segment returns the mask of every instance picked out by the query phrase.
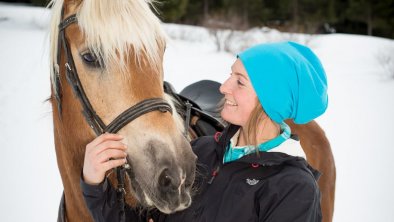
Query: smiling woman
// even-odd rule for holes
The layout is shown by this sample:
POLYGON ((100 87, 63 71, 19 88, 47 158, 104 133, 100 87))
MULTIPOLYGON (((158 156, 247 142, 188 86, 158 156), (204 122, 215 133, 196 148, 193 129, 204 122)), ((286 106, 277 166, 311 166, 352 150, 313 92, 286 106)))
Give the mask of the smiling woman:
POLYGON ((230 77, 224 82, 220 88, 220 92, 225 95, 225 101, 224 106, 221 112, 222 118, 234 124, 245 127, 251 113, 256 106, 258 102, 256 93, 254 92, 253 88, 246 71, 240 60, 236 60, 236 61, 232 67, 232 72, 230 77))

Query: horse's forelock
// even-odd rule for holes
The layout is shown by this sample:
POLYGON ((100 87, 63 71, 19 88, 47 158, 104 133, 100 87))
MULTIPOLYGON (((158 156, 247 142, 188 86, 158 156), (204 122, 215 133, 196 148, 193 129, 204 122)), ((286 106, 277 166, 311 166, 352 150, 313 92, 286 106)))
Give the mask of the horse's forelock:
POLYGON ((144 54, 148 61, 148 65, 156 70, 160 69, 162 64, 161 55, 161 49, 165 44, 166 38, 161 26, 160 21, 151 10, 150 5, 150 1, 142 0, 127 0, 119 1, 97 0, 83 0, 80 10, 77 14, 79 25, 84 34, 87 45, 93 52, 101 58, 105 65, 116 61, 119 65, 120 69, 125 70, 130 52, 135 57, 135 61, 139 64, 143 61, 141 59, 144 54))
POLYGON ((55 80, 55 77, 56 71, 59 71, 59 68, 57 58, 57 53, 59 49, 58 50, 57 46, 59 35, 59 30, 58 26, 60 22, 61 12, 63 5, 63 0, 51 0, 51 1, 48 5, 48 7, 52 7, 52 11, 50 31, 50 69, 52 85, 55 93, 57 92, 55 80))
MULTIPOLYGON (((98 0, 84 0, 80 5, 80 10, 77 12, 78 24, 84 35, 88 47, 97 55, 101 58, 104 66, 115 61, 122 71, 127 71, 127 61, 131 58, 127 57, 132 53, 137 64, 141 65, 143 54, 146 58, 149 66, 156 71, 160 71, 162 64, 161 51, 165 44, 167 38, 161 26, 161 22, 154 14, 151 9, 152 5, 150 0, 124 0, 120 1, 98 0)), ((52 86, 56 87, 54 75, 57 64, 57 53, 59 49, 57 47, 59 30, 58 26, 61 21, 61 11, 63 6, 64 0, 52 0, 49 4, 52 8, 51 31, 50 40, 51 44, 50 57, 52 86)))

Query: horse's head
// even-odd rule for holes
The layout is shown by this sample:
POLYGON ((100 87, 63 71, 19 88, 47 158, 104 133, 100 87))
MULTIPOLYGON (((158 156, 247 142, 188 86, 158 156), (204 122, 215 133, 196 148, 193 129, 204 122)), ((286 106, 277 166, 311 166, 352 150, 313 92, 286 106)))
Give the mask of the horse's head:
POLYGON ((97 134, 107 130, 107 126, 116 119, 119 133, 125 137, 124 141, 129 146, 127 151, 132 170, 131 185, 136 198, 142 205, 155 207, 164 212, 169 213, 189 207, 191 201, 190 194, 195 172, 195 157, 187 140, 183 135, 183 123, 175 110, 171 113, 167 107, 171 102, 163 93, 163 71, 162 62, 165 45, 165 36, 159 20, 152 12, 148 0, 86 0, 82 1, 62 0, 54 0, 53 9, 51 48, 53 97, 60 106, 54 106, 54 112, 58 112, 62 123, 73 128, 75 136, 91 139, 97 134), (130 122, 121 120, 132 114, 123 112, 136 104, 149 98, 159 98, 165 101, 155 108, 135 118, 130 122), (88 127, 84 117, 81 113, 81 109, 87 110, 90 106, 92 112, 87 112, 87 119, 94 131, 88 127), (75 14, 69 21, 63 21, 75 14), (82 93, 86 97, 78 99, 82 93))

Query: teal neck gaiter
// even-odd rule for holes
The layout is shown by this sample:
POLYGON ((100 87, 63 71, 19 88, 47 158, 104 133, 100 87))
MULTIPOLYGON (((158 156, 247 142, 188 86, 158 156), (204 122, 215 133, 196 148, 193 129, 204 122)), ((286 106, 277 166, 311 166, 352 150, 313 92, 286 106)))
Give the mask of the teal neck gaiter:
POLYGON ((283 122, 280 124, 281 134, 274 138, 258 145, 257 147, 253 146, 234 147, 236 146, 230 142, 224 155, 223 162, 224 163, 229 163, 229 162, 237 160, 244 156, 249 154, 254 153, 258 150, 261 152, 265 152, 274 148, 278 146, 288 139, 290 138, 291 131, 289 126, 285 123, 283 122))

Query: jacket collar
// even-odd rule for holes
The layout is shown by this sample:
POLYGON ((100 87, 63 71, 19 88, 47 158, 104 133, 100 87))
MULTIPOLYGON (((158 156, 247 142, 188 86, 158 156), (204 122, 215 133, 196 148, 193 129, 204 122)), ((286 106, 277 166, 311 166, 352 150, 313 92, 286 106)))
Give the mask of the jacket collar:
POLYGON ((222 132, 218 141, 218 145, 216 148, 216 150, 218 157, 223 157, 228 143, 229 143, 231 139, 239 129, 241 127, 236 125, 230 124, 222 132))
POLYGON ((277 136, 276 137, 264 142, 257 145, 257 147, 253 146, 249 146, 235 147, 236 142, 238 139, 239 133, 239 129, 236 134, 230 139, 230 142, 227 147, 224 155, 223 162, 230 162, 240 158, 249 154, 256 153, 256 151, 265 152, 266 152, 278 146, 290 138, 290 131, 291 133, 290 127, 284 122, 280 124, 280 129, 281 133, 277 136))
MULTIPOLYGON (((309 171, 317 180, 320 176, 320 172, 314 169, 307 163, 305 159, 301 157, 293 156, 284 153, 278 152, 259 152, 258 154, 254 153, 246 155, 239 159, 232 162, 241 162, 249 164, 260 165, 265 167, 274 166, 286 165, 290 165, 309 171)), ((229 126, 224 129, 218 141, 218 146, 216 146, 216 152, 220 160, 222 160, 227 146, 231 139, 235 134, 239 130, 240 126, 230 124, 229 126)))

